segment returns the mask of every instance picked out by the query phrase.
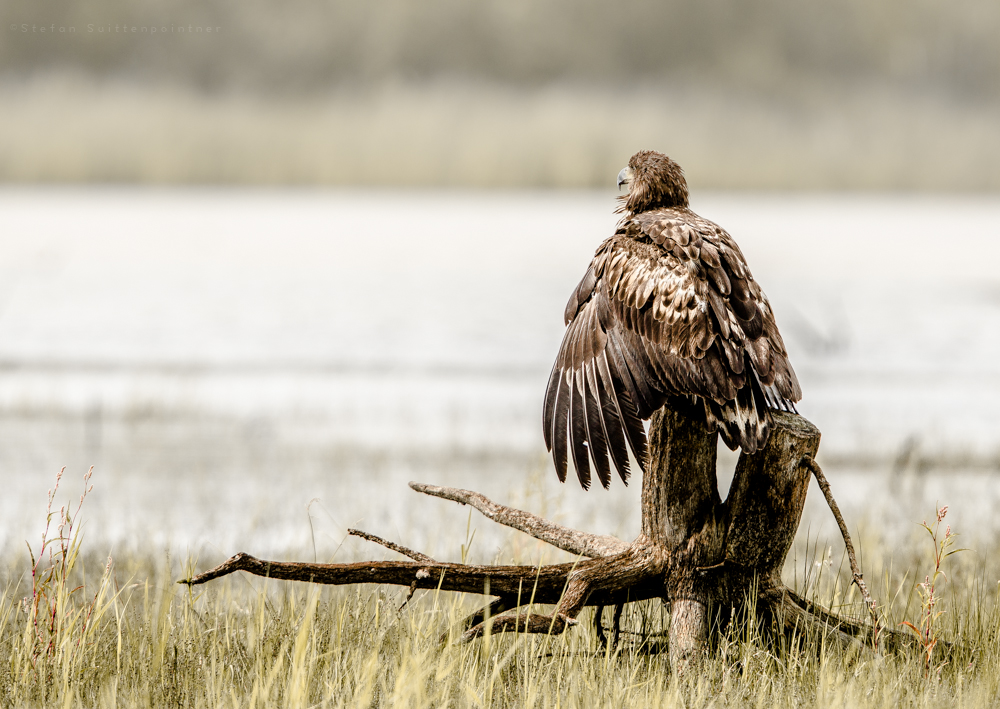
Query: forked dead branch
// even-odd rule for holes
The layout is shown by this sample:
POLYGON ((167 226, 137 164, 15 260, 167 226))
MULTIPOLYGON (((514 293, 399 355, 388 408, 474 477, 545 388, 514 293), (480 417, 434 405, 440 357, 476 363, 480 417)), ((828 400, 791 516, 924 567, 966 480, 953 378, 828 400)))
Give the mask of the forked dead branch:
POLYGON ((200 584, 237 571, 278 579, 327 584, 388 583, 416 589, 437 589, 493 596, 491 604, 467 619, 462 639, 469 642, 483 634, 488 623, 492 632, 559 633, 575 623, 583 608, 659 598, 672 605, 669 643, 671 662, 678 672, 697 664, 708 648, 709 634, 723 627, 732 614, 752 602, 766 629, 780 635, 818 633, 841 644, 896 645, 908 639, 900 632, 879 627, 878 618, 856 562, 847 529, 815 459, 821 432, 798 414, 774 412, 774 428, 766 445, 751 455, 741 454, 727 500, 720 500, 716 474, 717 432, 707 430, 679 398, 656 413, 651 421, 648 465, 641 488, 642 533, 631 543, 564 527, 532 514, 495 503, 477 492, 412 483, 415 491, 472 506, 492 520, 582 557, 577 562, 538 566, 484 566, 443 562, 355 529, 351 532, 408 556, 415 561, 378 561, 344 564, 270 562, 240 553, 216 568, 180 583, 200 584), (784 585, 779 575, 799 524, 810 478, 815 472, 848 545, 854 577, 872 614, 872 624, 842 618, 804 599, 784 585), (526 613, 524 607, 534 604, 554 604, 552 614, 526 613))

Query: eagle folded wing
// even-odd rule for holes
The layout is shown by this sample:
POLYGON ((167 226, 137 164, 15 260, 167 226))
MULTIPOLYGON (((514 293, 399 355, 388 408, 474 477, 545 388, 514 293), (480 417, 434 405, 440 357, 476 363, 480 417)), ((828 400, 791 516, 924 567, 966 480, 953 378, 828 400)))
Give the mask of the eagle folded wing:
POLYGON ((544 442, 553 455, 559 480, 565 480, 568 457, 572 457, 581 484, 587 489, 591 481, 590 458, 603 487, 609 487, 612 463, 625 483, 630 474, 626 443, 642 466, 647 453, 643 422, 672 395, 695 395, 705 400, 707 417, 718 420, 725 442, 752 450, 767 435, 766 405, 798 400, 801 395, 766 298, 755 283, 735 242, 721 228, 688 212, 661 210, 637 215, 598 249, 592 264, 570 298, 564 315, 568 326, 547 386, 543 415, 544 442))

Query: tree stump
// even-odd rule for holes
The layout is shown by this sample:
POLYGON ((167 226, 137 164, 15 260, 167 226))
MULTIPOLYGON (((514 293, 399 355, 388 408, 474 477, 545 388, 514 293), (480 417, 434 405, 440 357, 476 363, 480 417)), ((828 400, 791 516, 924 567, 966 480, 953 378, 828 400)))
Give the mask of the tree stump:
POLYGON ((670 660, 675 672, 684 673, 695 668, 706 653, 713 617, 723 617, 751 603, 775 632, 817 630, 844 644, 881 638, 896 644, 905 635, 841 618, 804 600, 782 583, 780 573, 798 527, 820 439, 820 431, 800 415, 773 411, 774 426, 767 444, 753 455, 741 454, 726 502, 720 499, 716 474, 717 432, 708 430, 684 399, 676 399, 654 414, 650 424, 649 459, 642 482, 640 534, 632 543, 567 528, 526 512, 500 505, 473 491, 410 483, 415 491, 473 506, 489 518, 585 558, 575 563, 537 566, 480 566, 438 562, 420 553, 357 530, 349 531, 415 559, 410 562, 368 562, 340 564, 270 562, 239 553, 215 569, 179 583, 199 584, 240 570, 266 577, 326 584, 376 583, 409 586, 410 596, 419 588, 493 595, 492 603, 466 620, 463 642, 482 636, 489 624, 491 632, 559 633, 574 624, 583 607, 613 605, 659 597, 671 605, 670 660), (551 615, 525 612, 522 607, 531 603, 556 605, 551 615))

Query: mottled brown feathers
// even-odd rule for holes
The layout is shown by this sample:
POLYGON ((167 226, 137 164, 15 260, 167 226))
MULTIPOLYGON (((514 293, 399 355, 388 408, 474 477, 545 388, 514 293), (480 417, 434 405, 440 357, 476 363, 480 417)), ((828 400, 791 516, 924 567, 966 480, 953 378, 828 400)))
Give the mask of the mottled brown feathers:
POLYGON ((646 441, 642 422, 671 397, 688 396, 729 445, 753 452, 766 441, 771 420, 769 408, 787 409, 802 396, 766 297, 753 278, 736 243, 724 230, 687 208, 687 188, 680 167, 664 155, 643 150, 629 161, 629 191, 624 200, 625 215, 616 233, 599 247, 589 268, 570 298, 564 316, 568 326, 549 380, 544 403, 543 426, 546 447, 552 451, 558 476, 564 481, 570 457, 585 489, 591 484, 591 463, 602 486, 609 486, 612 466, 626 483, 629 476, 628 446, 640 464, 645 465, 646 441))

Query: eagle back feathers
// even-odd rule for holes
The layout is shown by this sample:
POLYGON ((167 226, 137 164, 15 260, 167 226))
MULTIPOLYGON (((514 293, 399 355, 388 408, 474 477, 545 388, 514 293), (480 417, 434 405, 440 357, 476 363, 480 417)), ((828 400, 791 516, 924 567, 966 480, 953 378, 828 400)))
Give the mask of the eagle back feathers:
POLYGON ((707 423, 716 427, 729 446, 752 452, 767 439, 770 407, 787 408, 802 396, 767 299, 752 276, 735 241, 722 228, 679 205, 626 214, 616 233, 599 247, 588 270, 568 301, 564 317, 568 326, 546 392, 543 422, 546 445, 553 453, 559 479, 565 479, 567 459, 572 456, 581 484, 589 488, 591 458, 601 484, 608 487, 612 463, 625 482, 629 474, 626 442, 641 466, 645 463, 646 440, 641 422, 673 396, 689 396, 701 401, 707 423))

